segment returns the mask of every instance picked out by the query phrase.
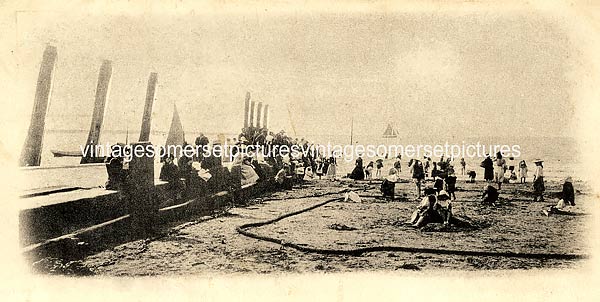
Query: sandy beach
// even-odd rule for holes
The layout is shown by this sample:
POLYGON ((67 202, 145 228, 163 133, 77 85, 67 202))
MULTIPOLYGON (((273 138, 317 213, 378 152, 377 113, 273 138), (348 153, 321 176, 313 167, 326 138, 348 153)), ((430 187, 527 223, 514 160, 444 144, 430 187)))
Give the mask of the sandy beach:
POLYGON ((498 269, 573 268, 584 266, 587 260, 530 259, 502 257, 446 255, 423 253, 391 252, 374 252, 356 256, 305 253, 276 244, 249 238, 238 233, 235 228, 246 223, 263 221, 306 208, 329 199, 344 196, 339 191, 349 188, 363 196, 361 203, 336 201, 272 224, 252 229, 256 233, 311 247, 330 249, 346 249, 384 245, 460 250, 531 253, 589 254, 589 247, 585 240, 590 228, 589 220, 593 199, 584 183, 576 183, 577 205, 570 209, 573 215, 558 215, 547 217, 540 213, 542 209, 556 202, 555 193, 559 192, 559 183, 549 181, 546 202, 532 202, 530 196, 530 184, 510 184, 503 186, 497 207, 482 205, 479 201, 483 181, 468 185, 461 179, 458 184, 457 200, 453 202, 454 212, 457 217, 470 220, 474 227, 469 229, 451 228, 444 230, 433 223, 422 229, 415 229, 405 224, 417 203, 413 185, 405 179, 396 185, 397 200, 388 202, 379 197, 379 183, 320 180, 307 181, 290 191, 280 191, 250 201, 246 206, 233 208, 221 215, 208 219, 200 219, 174 224, 163 229, 161 235, 155 238, 129 242, 87 257, 81 262, 92 274, 116 276, 211 274, 329 272, 456 269, 465 270, 498 269), (322 193, 332 193, 326 196, 310 197, 322 193))

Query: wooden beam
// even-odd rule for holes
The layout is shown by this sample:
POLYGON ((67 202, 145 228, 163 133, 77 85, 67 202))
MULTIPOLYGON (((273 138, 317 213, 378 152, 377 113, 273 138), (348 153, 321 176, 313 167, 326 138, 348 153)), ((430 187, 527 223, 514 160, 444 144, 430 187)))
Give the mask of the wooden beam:
POLYGON ((262 111, 263 106, 262 102, 259 102, 257 108, 257 119, 256 126, 257 128, 261 128, 261 121, 262 111))
POLYGON ((263 111, 264 111, 263 126, 263 127, 268 129, 269 125, 269 104, 265 105, 263 111))
POLYGON ((140 133, 139 142, 146 142, 150 140, 151 122, 152 109, 156 91, 157 79, 157 73, 154 72, 150 74, 148 82, 147 91, 143 116, 141 129, 140 133))
POLYGON ((250 109, 249 126, 252 127, 254 126, 254 120, 255 102, 253 101, 251 101, 250 109))
POLYGON ((250 97, 250 92, 247 92, 246 95, 245 99, 244 118, 244 128, 247 128, 249 125, 249 117, 250 101, 251 95, 250 97))
MULTIPOLYGON (((109 91, 112 72, 112 62, 108 60, 104 60, 100 68, 97 85, 94 107, 91 124, 86 144, 86 146, 91 146, 91 150, 95 150, 94 146, 98 144, 100 139, 101 130, 106 109, 107 96, 109 91)), ((81 164, 84 164, 94 162, 94 158, 98 155, 92 153, 87 154, 81 158, 81 164)))
POLYGON ((48 109, 52 85, 53 76, 57 54, 57 50, 55 46, 48 45, 45 50, 43 56, 37 83, 36 91, 33 110, 27 137, 23 148, 19 162, 20 166, 39 166, 41 161, 41 157, 45 124, 45 119, 48 109))

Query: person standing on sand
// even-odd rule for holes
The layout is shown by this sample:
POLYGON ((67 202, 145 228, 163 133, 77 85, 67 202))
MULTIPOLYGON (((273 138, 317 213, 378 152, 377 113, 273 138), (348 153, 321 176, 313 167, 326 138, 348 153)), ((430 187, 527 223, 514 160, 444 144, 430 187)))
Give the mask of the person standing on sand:
POLYGON ((376 162, 376 178, 379 179, 380 179, 382 175, 381 176, 383 165, 383 160, 381 159, 377 159, 376 162))
POLYGON ((489 154, 486 154, 486 157, 482 162, 480 166, 483 168, 484 168, 484 179, 487 181, 485 182, 490 182, 492 181, 494 177, 493 168, 493 162, 489 154))
POLYGON ((528 169, 525 160, 521 160, 521 161, 519 164, 519 171, 520 181, 521 183, 525 183, 526 181, 528 169))
POLYGON ((363 165, 363 161, 362 157, 359 156, 356 160, 354 169, 349 176, 349 178, 356 180, 364 180, 365 178, 364 170, 363 165))
POLYGON ((417 198, 421 198, 421 183, 424 179, 425 177, 422 163, 418 160, 414 160, 411 165, 410 170, 412 177, 413 181, 415 184, 417 192, 417 198))
POLYGON ((394 167, 398 172, 399 174, 401 171, 401 155, 398 155, 396 161, 394 163, 394 167))
POLYGON ((494 180, 498 185, 498 190, 501 190, 501 186, 504 181, 504 174, 506 170, 506 161, 502 156, 501 152, 497 152, 496 157, 494 168, 494 180))
POLYGON ((543 161, 538 159, 539 160, 534 160, 535 166, 536 164, 536 169, 534 173, 533 180, 534 198, 534 202, 538 201, 538 197, 540 202, 544 200, 543 195, 544 190, 545 192, 545 187, 543 175, 543 161))
POLYGON ((372 161, 371 160, 365 169, 365 175, 366 179, 371 180, 372 178, 373 171, 374 167, 374 162, 372 161))
POLYGON ((461 158, 460 162, 461 168, 461 175, 465 175, 466 169, 466 163, 464 158, 461 158))
POLYGON ((456 187, 456 183, 457 177, 456 177, 454 172, 450 174, 449 174, 445 181, 445 187, 446 191, 448 194, 452 199, 452 200, 456 200, 456 194, 455 196, 456 187))
POLYGON ((336 165, 337 165, 335 157, 332 155, 329 160, 329 163, 327 167, 327 172, 326 174, 331 180, 332 181, 336 180, 336 165))

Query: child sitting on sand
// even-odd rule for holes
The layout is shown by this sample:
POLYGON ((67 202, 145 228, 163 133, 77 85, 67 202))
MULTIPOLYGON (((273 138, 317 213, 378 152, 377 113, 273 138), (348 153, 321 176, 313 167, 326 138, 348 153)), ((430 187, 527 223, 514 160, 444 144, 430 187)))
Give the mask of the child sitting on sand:
POLYGON ((515 171, 513 169, 511 172, 510 170, 510 175, 508 179, 506 179, 506 182, 509 183, 518 183, 518 178, 515 171))
POLYGON ((448 195, 445 191, 441 191, 438 197, 432 194, 431 194, 424 197, 411 217, 410 223, 415 227, 422 227, 429 223, 433 223, 440 222, 447 226, 450 222, 452 216, 450 199, 448 195))
POLYGON ((569 212, 562 210, 569 206, 575 206, 575 196, 574 189, 572 183, 572 179, 570 176, 565 179, 565 181, 563 184, 562 197, 555 206, 551 206, 546 210, 542 211, 547 217, 551 214, 568 214, 569 212))
POLYGON ((495 206, 499 196, 498 190, 494 187, 490 185, 487 185, 486 189, 484 191, 482 198, 482 202, 485 204, 489 204, 495 206))

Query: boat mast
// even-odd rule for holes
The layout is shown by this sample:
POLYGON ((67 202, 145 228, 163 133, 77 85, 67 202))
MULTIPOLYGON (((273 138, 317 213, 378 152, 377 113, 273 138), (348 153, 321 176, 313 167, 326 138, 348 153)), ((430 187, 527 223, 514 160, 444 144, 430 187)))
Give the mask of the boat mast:
POLYGON ((350 144, 353 145, 353 115, 351 118, 351 127, 350 140, 350 144))

